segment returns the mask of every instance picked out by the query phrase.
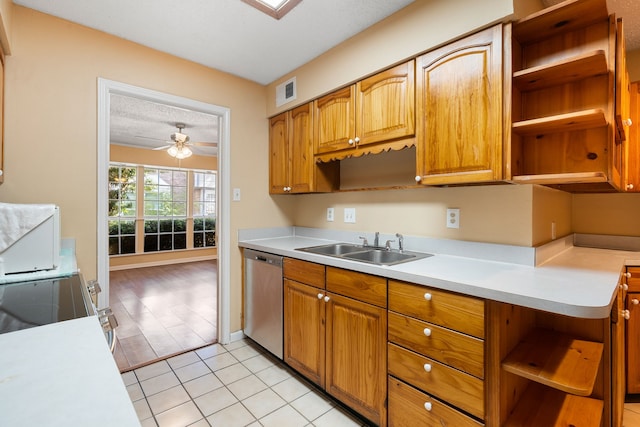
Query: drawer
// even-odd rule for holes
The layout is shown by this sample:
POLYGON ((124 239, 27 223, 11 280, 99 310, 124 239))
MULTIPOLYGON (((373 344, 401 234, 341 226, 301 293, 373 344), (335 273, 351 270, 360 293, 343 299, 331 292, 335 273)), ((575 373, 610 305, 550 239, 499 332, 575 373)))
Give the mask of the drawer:
POLYGON ((484 341, 480 339, 429 323, 395 313, 389 311, 388 318, 388 340, 428 357, 436 360, 480 378, 484 378, 484 341))
POLYGON ((326 274, 326 290, 332 292, 381 307, 387 308, 387 279, 382 277, 331 267, 327 267, 326 274))
POLYGON ((388 343, 388 373, 427 393, 436 397, 478 418, 484 419, 484 384, 482 380, 436 361, 393 344, 388 343))
POLYGON ((295 281, 313 286, 321 289, 325 289, 325 266, 318 264, 290 258, 284 258, 283 273, 284 277, 295 281))
POLYGON ((454 427, 477 427, 485 425, 454 409, 434 398, 393 377, 389 377, 388 382, 388 427, 412 427, 416 426, 433 427, 449 426, 454 427))
POLYGON ((389 306, 390 310, 480 338, 484 338, 484 313, 485 309, 484 300, 435 289, 425 286, 389 280, 389 306))
POLYGON ((627 267, 627 272, 632 275, 627 279, 628 289, 629 292, 640 292, 640 267, 627 267))

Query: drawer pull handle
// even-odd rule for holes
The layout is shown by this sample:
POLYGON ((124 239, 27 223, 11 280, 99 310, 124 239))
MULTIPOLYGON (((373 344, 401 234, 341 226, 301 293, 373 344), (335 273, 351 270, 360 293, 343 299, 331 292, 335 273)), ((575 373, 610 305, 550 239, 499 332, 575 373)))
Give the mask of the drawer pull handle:
POLYGON ((432 366, 432 365, 427 363, 425 364, 424 365, 424 370, 427 372, 431 372, 432 366))
POLYGON ((430 411, 432 410, 432 403, 430 402, 425 402, 424 405, 425 410, 430 411))
POLYGON ((320 293, 317 295, 318 299, 322 299, 324 295, 321 293, 320 293))
POLYGON ((431 293, 425 293, 424 296, 425 300, 430 301, 431 301, 432 297, 431 293))
POLYGON ((634 299, 631 300, 631 302, 633 305, 637 305, 640 304, 640 300, 634 298, 634 299))
POLYGON ((429 328, 424 328, 424 332, 423 330, 424 335, 428 337, 431 336, 431 329, 429 328))

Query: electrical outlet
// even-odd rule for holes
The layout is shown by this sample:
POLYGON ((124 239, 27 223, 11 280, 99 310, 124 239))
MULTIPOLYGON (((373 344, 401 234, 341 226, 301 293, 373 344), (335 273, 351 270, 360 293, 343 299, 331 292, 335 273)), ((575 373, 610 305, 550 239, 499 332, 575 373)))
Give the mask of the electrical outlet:
POLYGON ((449 228, 459 228, 460 224, 460 209, 456 208, 449 208, 447 209, 446 218, 446 227, 449 228))
POLYGON ((331 208, 327 208, 327 219, 325 219, 329 222, 333 222, 334 220, 334 208, 330 207, 331 208))
POLYGON ((356 221, 356 212, 355 208, 345 208, 344 211, 344 222, 347 223, 355 223, 356 221))

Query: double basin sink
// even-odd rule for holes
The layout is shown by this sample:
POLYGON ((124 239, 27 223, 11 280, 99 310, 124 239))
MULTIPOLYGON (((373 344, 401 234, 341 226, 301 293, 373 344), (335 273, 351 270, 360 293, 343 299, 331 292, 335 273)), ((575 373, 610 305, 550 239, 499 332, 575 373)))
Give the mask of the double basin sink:
POLYGON ((379 265, 393 265, 425 258, 432 256, 431 254, 416 252, 391 250, 386 248, 365 246, 347 243, 337 243, 331 244, 301 248, 297 250, 356 261, 379 265))

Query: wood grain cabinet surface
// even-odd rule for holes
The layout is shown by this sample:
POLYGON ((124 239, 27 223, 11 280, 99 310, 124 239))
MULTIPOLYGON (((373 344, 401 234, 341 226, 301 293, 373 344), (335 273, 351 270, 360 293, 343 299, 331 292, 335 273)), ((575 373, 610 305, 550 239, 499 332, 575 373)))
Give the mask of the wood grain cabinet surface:
POLYGON ((393 149, 400 149, 414 144, 415 120, 415 61, 411 60, 362 80, 350 86, 337 90, 314 101, 316 118, 315 125, 315 149, 316 161, 330 161, 393 149))
POLYGON ((416 81, 417 104, 416 157, 416 182, 427 185, 435 185, 502 180, 503 126, 503 81, 502 76, 503 28, 500 24, 447 45, 418 57, 416 61, 417 74, 416 81))
POLYGON ((338 188, 339 182, 339 164, 316 164, 313 157, 313 103, 308 103, 278 115, 270 119, 269 146, 270 153, 269 174, 269 194, 289 194, 320 192, 329 192, 338 188))
POLYGON ((379 426, 385 426, 387 422, 386 402, 387 390, 387 360, 386 349, 387 333, 386 280, 382 278, 293 259, 284 258, 284 347, 285 362, 352 409, 379 426), (383 306, 369 303, 367 298, 383 306), (385 296, 381 300, 378 295, 385 296))

